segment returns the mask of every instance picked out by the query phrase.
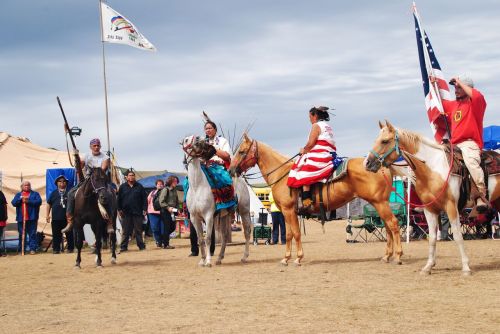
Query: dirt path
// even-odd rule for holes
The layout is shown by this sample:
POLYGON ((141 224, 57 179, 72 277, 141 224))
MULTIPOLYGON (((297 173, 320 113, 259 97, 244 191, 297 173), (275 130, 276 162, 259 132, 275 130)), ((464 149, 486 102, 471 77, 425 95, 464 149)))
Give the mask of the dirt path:
MULTIPOLYGON (((270 332, 276 333, 499 333, 500 326, 500 241, 488 240, 466 241, 466 249, 471 261, 472 277, 462 277, 458 251, 454 242, 438 242, 437 265, 432 275, 425 277, 418 274, 427 256, 427 241, 419 241, 404 245, 403 266, 379 263, 384 249, 384 243, 350 244, 345 242, 344 221, 327 223, 324 235, 318 223, 311 222, 306 225, 308 234, 304 238, 305 259, 301 267, 278 265, 284 253, 284 246, 251 246, 250 262, 244 266, 240 262, 244 246, 238 245, 228 247, 223 265, 210 268, 197 267, 198 259, 189 258, 189 239, 173 240, 174 250, 155 249, 150 242, 146 251, 140 252, 131 244, 129 252, 118 256, 118 265, 110 265, 109 252, 104 254, 104 267, 101 271, 94 267, 94 257, 85 250, 81 271, 72 269, 75 254, 54 255, 48 254, 0 258, 0 333, 250 333, 270 332)), ((241 232, 234 232, 233 241, 243 240, 241 232)))

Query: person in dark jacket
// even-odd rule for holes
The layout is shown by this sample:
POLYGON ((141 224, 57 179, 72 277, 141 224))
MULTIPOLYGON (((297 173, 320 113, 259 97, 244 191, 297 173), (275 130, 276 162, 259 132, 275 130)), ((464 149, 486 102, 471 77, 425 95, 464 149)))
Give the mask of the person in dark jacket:
MULTIPOLYGON (((68 193, 67 189, 68 179, 63 175, 61 175, 56 178, 55 183, 57 187, 49 196, 47 200, 46 217, 47 223, 51 223, 53 237, 52 242, 53 254, 60 254, 63 240, 61 231, 67 224, 66 212, 68 193)), ((67 242, 67 250, 69 254, 74 251, 74 245, 73 230, 65 233, 67 242)))
POLYGON ((11 203, 16 209, 16 219, 18 227, 19 237, 18 251, 20 252, 22 248, 22 237, 24 232, 25 236, 25 252, 27 249, 28 244, 29 246, 30 254, 35 254, 38 248, 38 244, 36 236, 38 219, 39 217, 39 212, 42 201, 40 194, 36 191, 32 191, 30 181, 24 181, 21 185, 21 192, 17 193, 11 203), (23 220, 25 223, 25 232, 23 229, 23 220))
POLYGON ((176 189, 179 181, 178 177, 174 175, 170 175, 167 179, 165 186, 159 196, 159 200, 161 208, 162 221, 165 227, 162 231, 162 244, 164 249, 174 249, 175 247, 170 245, 170 234, 175 231, 176 227, 175 216, 177 212, 179 205, 178 197, 176 189))
POLYGON ((133 230, 135 232, 136 242, 139 250, 145 250, 145 244, 142 237, 143 223, 147 208, 147 196, 145 190, 141 184, 136 181, 134 172, 130 168, 127 172, 126 176, 127 182, 120 185, 118 192, 118 213, 121 220, 122 228, 122 240, 120 246, 120 251, 123 252, 128 250, 128 243, 133 230))

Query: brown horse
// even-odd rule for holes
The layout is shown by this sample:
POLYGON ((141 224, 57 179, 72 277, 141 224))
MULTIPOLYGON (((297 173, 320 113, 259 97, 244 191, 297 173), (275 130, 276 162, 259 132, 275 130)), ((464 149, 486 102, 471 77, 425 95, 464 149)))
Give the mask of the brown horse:
MULTIPOLYGON (((465 252, 459 219, 458 202, 460 193, 461 177, 453 174, 447 179, 450 167, 443 146, 418 134, 402 129, 397 129, 386 121, 385 125, 378 123, 381 129, 373 147, 366 160, 366 169, 378 173, 381 165, 390 166, 394 173, 402 175, 406 172, 406 168, 402 169, 391 164, 399 157, 403 157, 413 169, 412 176, 414 180, 416 193, 425 205, 424 211, 429 228, 429 248, 428 261, 421 271, 425 274, 431 274, 431 268, 435 266, 436 242, 437 226, 440 212, 445 210, 450 221, 454 238, 460 250, 462 261, 462 271, 464 275, 470 275, 469 261, 465 252)), ((500 210, 500 174, 489 176, 488 188, 490 201, 496 208, 500 210)))
MULTIPOLYGON (((230 173, 243 173, 257 164, 266 182, 270 185, 277 205, 284 215, 286 226, 286 247, 285 258, 280 262, 286 266, 291 256, 291 246, 292 238, 296 240, 297 252, 297 258, 294 263, 299 265, 304 255, 301 240, 301 233, 295 206, 297 199, 297 192, 291 191, 287 184, 288 174, 293 164, 290 159, 275 151, 267 145, 250 138, 245 133, 242 142, 231 162, 230 173)), ((382 172, 374 174, 365 170, 362 157, 349 160, 347 168, 347 175, 338 181, 329 184, 323 188, 323 198, 328 209, 336 209, 347 203, 356 197, 364 198, 374 206, 385 223, 387 231, 387 241, 385 254, 382 260, 386 262, 393 256, 396 263, 401 264, 402 247, 399 232, 398 220, 391 210, 388 201, 392 187, 386 183, 382 172)), ((314 212, 319 212, 319 200, 316 200, 313 208, 314 212)), ((392 178, 389 169, 384 169, 386 176, 392 178)), ((319 197, 316 192, 314 196, 319 197)))
MULTIPOLYGON (((81 250, 83 245, 84 235, 83 228, 85 224, 90 224, 96 240, 96 266, 101 268, 102 264, 101 256, 102 236, 107 233, 105 230, 106 224, 105 220, 112 219, 114 231, 116 228, 115 224, 117 212, 116 197, 115 193, 108 188, 108 178, 104 171, 100 168, 93 168, 89 177, 83 181, 75 193, 74 229, 76 238, 77 256, 75 267, 80 269, 81 257, 81 250)), ((116 263, 116 233, 110 235, 112 257, 111 262, 112 264, 116 263)))

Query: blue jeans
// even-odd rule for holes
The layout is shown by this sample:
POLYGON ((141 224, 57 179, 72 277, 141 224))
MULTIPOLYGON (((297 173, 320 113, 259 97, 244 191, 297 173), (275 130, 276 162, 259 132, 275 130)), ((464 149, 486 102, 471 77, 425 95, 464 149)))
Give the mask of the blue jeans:
POLYGON ((282 212, 271 212, 271 216, 273 225, 272 234, 272 242, 276 244, 278 241, 279 236, 281 233, 281 242, 282 244, 286 243, 286 235, 285 220, 283 215, 282 212))
MULTIPOLYGON (((27 249, 29 245, 29 251, 36 251, 38 247, 36 236, 37 228, 37 222, 32 220, 28 221, 26 221, 25 228, 26 228, 25 247, 25 252, 27 249)), ((20 252, 22 248, 22 236, 23 222, 17 222, 19 236, 18 251, 20 252)))
POLYGON ((158 214, 154 214, 148 213, 148 218, 150 223, 150 227, 153 234, 154 239, 156 243, 161 243, 162 239, 162 225, 161 216, 158 214))

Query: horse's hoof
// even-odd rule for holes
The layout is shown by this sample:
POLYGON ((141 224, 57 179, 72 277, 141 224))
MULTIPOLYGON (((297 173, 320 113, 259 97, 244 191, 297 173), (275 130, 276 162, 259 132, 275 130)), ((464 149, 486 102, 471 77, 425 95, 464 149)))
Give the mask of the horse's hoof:
POLYGON ((241 263, 248 263, 248 260, 246 258, 242 258, 241 261, 241 263))
POLYGON ((379 260, 384 263, 389 263, 389 258, 386 256, 383 257, 379 260))
POLYGON ((116 258, 112 258, 111 260, 111 264, 116 264, 117 262, 116 258))
POLYGON ((467 277, 471 276, 472 274, 473 273, 469 270, 470 271, 462 271, 462 276, 467 277))
POLYGON ((280 264, 283 266, 288 266, 288 261, 285 259, 284 259, 280 261, 280 264))
POLYGON ((221 260, 217 260, 216 263, 216 265, 221 265, 222 261, 221 260))
POLYGON ((74 266, 75 271, 76 270, 80 270, 81 269, 80 264, 79 266, 78 264, 74 266))
POLYGON ((393 264, 398 265, 402 265, 402 261, 400 260, 395 260, 394 259, 393 264))
POLYGON ((102 264, 96 264, 96 269, 102 269, 103 268, 102 264))
POLYGON ((426 270, 422 269, 420 272, 420 275, 424 276, 428 276, 431 275, 431 271, 430 270, 426 270))
POLYGON ((301 266, 302 264, 301 265, 300 261, 298 261, 298 259, 294 261, 294 265, 297 267, 301 266))
POLYGON ((205 266, 206 267, 210 268, 211 266, 212 268, 212 264, 210 263, 206 263, 205 266))

